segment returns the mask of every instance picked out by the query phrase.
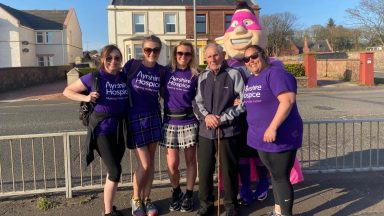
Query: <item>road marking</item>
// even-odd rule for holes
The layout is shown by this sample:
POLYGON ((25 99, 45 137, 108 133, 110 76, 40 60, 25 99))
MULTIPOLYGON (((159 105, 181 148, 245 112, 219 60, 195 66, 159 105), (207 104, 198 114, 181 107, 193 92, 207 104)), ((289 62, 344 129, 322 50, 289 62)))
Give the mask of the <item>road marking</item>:
POLYGON ((47 106, 53 106, 62 105, 73 104, 73 102, 65 102, 67 103, 62 103, 48 104, 44 104, 28 105, 19 105, 15 106, 17 105, 11 106, 4 106, 0 107, 0 109, 7 108, 21 108, 32 107, 47 106))

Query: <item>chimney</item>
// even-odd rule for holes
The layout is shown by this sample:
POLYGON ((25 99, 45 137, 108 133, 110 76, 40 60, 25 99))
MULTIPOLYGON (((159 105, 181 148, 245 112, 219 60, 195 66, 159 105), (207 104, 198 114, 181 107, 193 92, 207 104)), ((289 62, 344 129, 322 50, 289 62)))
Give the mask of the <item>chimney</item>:
POLYGON ((308 48, 308 43, 307 38, 305 35, 304 40, 303 53, 309 53, 310 51, 309 46, 308 48))

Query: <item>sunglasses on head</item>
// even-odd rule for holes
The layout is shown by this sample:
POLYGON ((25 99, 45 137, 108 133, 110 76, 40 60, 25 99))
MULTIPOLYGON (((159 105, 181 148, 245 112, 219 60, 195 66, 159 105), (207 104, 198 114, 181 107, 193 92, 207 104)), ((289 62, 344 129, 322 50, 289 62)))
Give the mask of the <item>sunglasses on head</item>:
POLYGON ((112 62, 110 61, 114 60, 118 62, 121 61, 121 57, 119 56, 108 56, 106 59, 107 62, 112 62))
POLYGON ((153 52, 155 54, 159 54, 161 50, 160 49, 159 47, 154 47, 156 48, 145 48, 143 49, 145 54, 149 55, 153 52))
POLYGON ((179 51, 175 53, 179 56, 191 57, 190 56, 192 55, 191 52, 183 52, 179 51))
POLYGON ((257 52, 247 57, 244 57, 243 60, 246 64, 247 63, 252 59, 253 60, 257 59, 260 55, 259 56, 259 52, 257 52))

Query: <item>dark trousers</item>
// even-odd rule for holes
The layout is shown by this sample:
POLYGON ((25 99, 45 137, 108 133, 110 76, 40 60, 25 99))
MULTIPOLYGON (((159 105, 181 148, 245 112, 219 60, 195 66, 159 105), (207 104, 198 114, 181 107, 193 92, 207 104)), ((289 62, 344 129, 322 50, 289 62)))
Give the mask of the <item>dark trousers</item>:
POLYGON ((275 153, 258 151, 260 157, 262 161, 270 172, 271 173, 273 190, 274 198, 276 204, 280 205, 281 209, 281 213, 284 215, 292 215, 292 209, 294 201, 294 193, 292 185, 290 181, 290 173, 292 168, 294 164, 295 159, 297 150, 289 150, 291 151, 277 152, 275 153))
POLYGON ((105 165, 107 169, 108 175, 108 179, 114 182, 119 182, 122 171, 121 162, 124 155, 125 149, 126 148, 124 143, 122 139, 118 140, 117 141, 117 136, 118 135, 115 134, 111 135, 101 135, 97 136, 96 143, 97 141, 97 151, 105 165))
MULTIPOLYGON (((215 170, 217 146, 217 140, 209 139, 199 136, 198 157, 199 190, 198 196, 200 203, 200 207, 205 208, 212 206, 214 202, 213 187, 213 175, 215 170)), ((225 191, 224 196, 224 204, 226 207, 237 206, 237 196, 239 188, 238 184, 238 150, 237 148, 239 136, 235 136, 233 137, 220 139, 220 146, 221 174, 223 178, 225 191)))

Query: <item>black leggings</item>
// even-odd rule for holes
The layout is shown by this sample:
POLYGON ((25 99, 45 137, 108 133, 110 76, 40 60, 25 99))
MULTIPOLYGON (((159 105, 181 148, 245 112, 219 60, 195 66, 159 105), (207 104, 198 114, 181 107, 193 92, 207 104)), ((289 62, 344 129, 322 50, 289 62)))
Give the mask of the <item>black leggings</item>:
POLYGON ((97 149, 96 149, 107 169, 108 175, 108 179, 111 181, 115 182, 119 182, 122 171, 121 163, 125 150, 125 145, 123 141, 122 143, 122 139, 117 140, 117 136, 118 135, 115 134, 111 135, 101 135, 97 136, 97 149))
POLYGON ((274 153, 259 151, 258 152, 261 159, 270 172, 272 177, 273 192, 274 196, 275 204, 280 205, 281 209, 283 215, 292 215, 292 210, 294 199, 294 193, 292 185, 290 181, 290 173, 295 161, 296 153, 297 150, 291 150, 287 151, 274 153))

